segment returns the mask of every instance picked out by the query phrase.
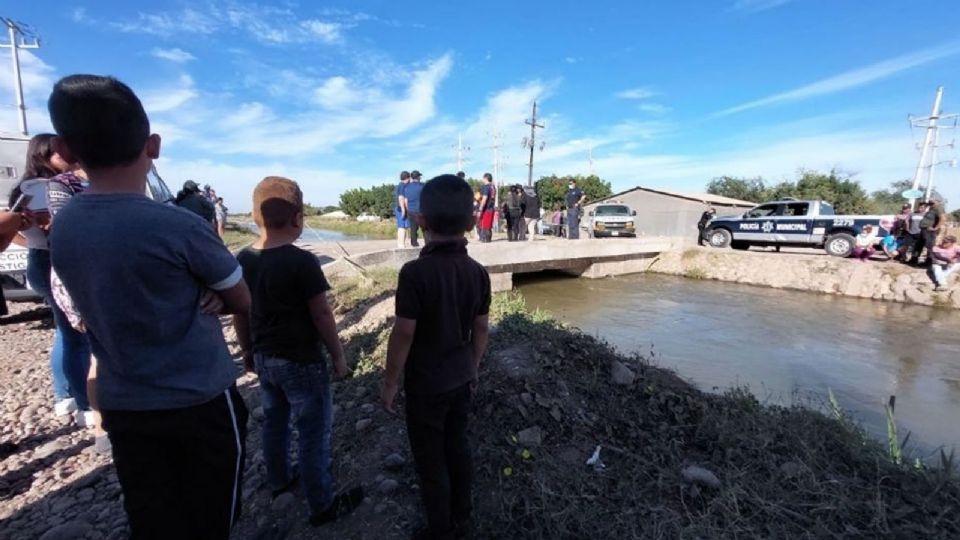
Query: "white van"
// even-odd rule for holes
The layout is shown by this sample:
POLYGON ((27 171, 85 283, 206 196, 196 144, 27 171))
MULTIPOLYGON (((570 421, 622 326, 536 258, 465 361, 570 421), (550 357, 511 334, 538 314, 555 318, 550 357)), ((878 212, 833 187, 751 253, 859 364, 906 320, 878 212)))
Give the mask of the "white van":
MULTIPOLYGON (((12 301, 40 301, 39 295, 30 288, 26 278, 27 258, 27 249, 12 243, 5 252, 0 253, 0 281, 6 299, 12 301)), ((26 162, 26 154, 29 138, 0 134, 0 209, 7 209, 11 192, 18 183, 26 162)), ((146 195, 152 199, 172 204, 174 197, 154 167, 148 175, 146 195)))

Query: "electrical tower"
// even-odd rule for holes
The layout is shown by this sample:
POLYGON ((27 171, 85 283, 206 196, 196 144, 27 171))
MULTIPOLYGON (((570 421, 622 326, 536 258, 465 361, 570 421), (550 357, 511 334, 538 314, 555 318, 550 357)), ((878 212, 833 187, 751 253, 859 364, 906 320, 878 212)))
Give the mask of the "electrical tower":
POLYGON ((462 135, 458 133, 458 144, 453 147, 457 152, 457 172, 463 171, 464 157, 464 153, 471 150, 469 146, 465 147, 463 145, 462 139, 462 135))
MULTIPOLYGON (((529 148, 528 177, 528 187, 533 185, 532 181, 533 173, 534 151, 536 149, 535 132, 537 128, 543 128, 546 126, 537 123, 537 104, 535 99, 533 105, 532 118, 525 120, 525 123, 531 126, 531 133, 529 139, 524 138, 522 142, 522 147, 529 148)), ((540 142, 540 150, 542 151, 544 147, 544 143, 540 142)))
POLYGON ((28 130, 24 100, 19 55, 19 49, 36 49, 40 47, 39 38, 23 24, 1 16, 0 19, 7 28, 9 43, 0 44, 0 48, 10 48, 13 70, 13 81, 18 113, 20 131, 23 136, 28 135, 28 130), (26 41, 28 36, 34 40, 31 44, 26 41))
MULTIPOLYGON (((938 162, 936 156, 938 148, 948 147, 955 148, 955 140, 943 145, 939 144, 941 129, 957 129, 959 114, 942 114, 941 107, 944 87, 940 86, 937 90, 930 116, 918 118, 909 117, 911 128, 924 128, 926 132, 923 144, 919 147, 920 155, 912 186, 913 191, 918 191, 925 176, 926 182, 923 201, 930 201, 934 186, 934 175, 936 166, 944 164, 956 166, 956 160, 942 161, 938 162)), ((917 198, 909 198, 912 207, 915 203, 917 198)))

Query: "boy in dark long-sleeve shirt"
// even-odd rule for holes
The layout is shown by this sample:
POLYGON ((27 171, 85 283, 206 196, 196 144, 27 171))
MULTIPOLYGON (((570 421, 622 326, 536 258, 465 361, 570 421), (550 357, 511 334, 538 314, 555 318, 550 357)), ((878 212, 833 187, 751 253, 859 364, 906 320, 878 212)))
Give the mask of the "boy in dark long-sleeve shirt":
POLYGON ((445 174, 426 183, 421 198, 420 225, 431 233, 429 242, 416 260, 406 264, 400 272, 396 296, 396 321, 389 343, 382 401, 388 410, 393 411, 402 370, 406 394, 406 420, 411 448, 420 482, 428 527, 419 534, 424 538, 444 539, 462 537, 469 532, 471 509, 472 458, 467 432, 469 410, 479 365, 488 340, 488 314, 491 296, 489 276, 483 267, 467 255, 464 233, 472 227, 473 195, 468 184, 456 176, 445 174))

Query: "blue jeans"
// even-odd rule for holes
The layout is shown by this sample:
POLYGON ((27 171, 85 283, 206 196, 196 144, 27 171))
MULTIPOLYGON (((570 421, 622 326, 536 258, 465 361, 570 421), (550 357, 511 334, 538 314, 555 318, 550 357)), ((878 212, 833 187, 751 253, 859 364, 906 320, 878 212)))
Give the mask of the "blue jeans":
POLYGON ((289 449, 291 412, 299 437, 299 466, 301 481, 312 515, 328 509, 333 501, 333 482, 331 470, 331 436, 333 417, 332 395, 325 362, 310 364, 300 363, 257 353, 254 360, 260 383, 260 394, 265 417, 262 432, 264 457, 268 483, 273 490, 283 489, 292 479, 289 449))
POLYGON ((28 256, 27 279, 30 287, 37 291, 52 310, 55 329, 54 342, 51 349, 50 358, 54 397, 57 402, 72 396, 76 401, 77 407, 81 410, 90 409, 86 389, 86 384, 91 354, 89 342, 86 334, 77 331, 70 324, 66 316, 57 306, 52 295, 50 283, 51 264, 49 250, 29 249, 28 256))

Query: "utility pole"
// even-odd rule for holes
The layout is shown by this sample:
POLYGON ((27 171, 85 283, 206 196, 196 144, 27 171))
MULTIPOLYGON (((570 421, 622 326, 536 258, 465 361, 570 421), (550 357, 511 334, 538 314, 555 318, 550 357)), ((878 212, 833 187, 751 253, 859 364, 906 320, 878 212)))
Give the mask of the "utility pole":
MULTIPOLYGON (((932 196, 934 175, 936 166, 945 163, 954 165, 956 161, 937 163, 936 156, 939 147, 940 131, 945 128, 956 129, 958 121, 958 114, 952 114, 944 115, 941 110, 942 99, 944 88, 940 85, 937 89, 933 106, 930 116, 918 119, 910 118, 911 127, 924 127, 926 131, 912 186, 913 191, 918 191, 925 172, 926 174, 926 183, 923 200, 928 202, 932 196), (952 121, 952 125, 943 125, 943 121, 952 121)), ((909 198, 912 208, 917 198, 909 198)), ((954 143, 942 146, 954 147, 954 143)))
POLYGON ((594 172, 593 166, 594 162, 592 155, 592 147, 591 145, 588 149, 588 163, 589 167, 588 168, 590 177, 591 176, 593 176, 594 172))
POLYGON ((7 44, 0 44, 3 48, 9 47, 11 50, 11 56, 13 68, 13 76, 14 90, 16 97, 20 131, 23 136, 28 135, 28 130, 24 100, 19 55, 19 49, 36 49, 40 47, 40 43, 38 38, 34 38, 32 43, 27 43, 25 33, 16 22, 8 18, 0 17, 0 20, 7 26, 9 43, 7 44), (24 36, 18 42, 18 34, 24 36))
POLYGON ((464 147, 462 140, 462 135, 458 133, 458 143, 455 148, 457 152, 457 170, 458 172, 463 170, 464 156, 464 152, 470 150, 470 147, 464 147))
MULTIPOLYGON (((537 104, 535 99, 533 105, 532 118, 525 120, 525 123, 531 126, 531 134, 529 139, 524 139, 522 145, 529 148, 528 177, 528 186, 532 186, 534 151, 536 147, 535 138, 535 130, 538 128, 543 128, 546 126, 537 123, 537 104)), ((542 142, 540 148, 542 152, 544 146, 542 142)))

